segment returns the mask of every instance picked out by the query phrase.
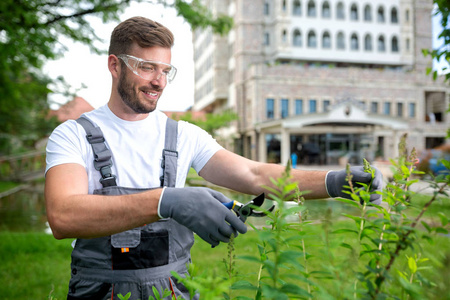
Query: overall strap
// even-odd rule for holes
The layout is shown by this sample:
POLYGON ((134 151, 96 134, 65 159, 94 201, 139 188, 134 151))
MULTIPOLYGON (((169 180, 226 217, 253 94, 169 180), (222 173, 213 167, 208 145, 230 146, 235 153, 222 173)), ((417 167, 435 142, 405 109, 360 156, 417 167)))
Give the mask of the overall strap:
POLYGON ((161 181, 161 187, 166 186, 171 187, 175 187, 177 172, 177 161, 178 157, 177 146, 178 126, 178 122, 172 119, 168 118, 166 123, 165 142, 165 147, 162 154, 162 166, 163 174, 160 179, 161 181))
POLYGON ((86 133, 86 137, 88 141, 91 145, 93 150, 94 158, 94 166, 96 170, 100 171, 101 177, 100 182, 104 188, 110 186, 116 186, 116 176, 112 174, 111 168, 112 166, 112 155, 111 151, 107 148, 103 134, 100 127, 94 125, 88 118, 82 116, 75 121, 78 123, 85 129, 86 133))

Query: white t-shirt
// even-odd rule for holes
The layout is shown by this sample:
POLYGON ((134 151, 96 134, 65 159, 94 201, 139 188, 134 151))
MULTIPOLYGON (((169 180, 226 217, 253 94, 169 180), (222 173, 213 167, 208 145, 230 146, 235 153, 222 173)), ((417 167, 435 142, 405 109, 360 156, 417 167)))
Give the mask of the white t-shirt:
MULTIPOLYGON (((107 146, 112 151, 112 173, 117 176, 117 186, 137 188, 151 188, 160 186, 162 152, 164 146, 167 115, 157 110, 149 114, 146 119, 139 121, 126 121, 119 118, 111 112, 109 106, 105 105, 84 115, 101 128, 105 138, 107 146)), ((102 188, 100 181, 100 173, 94 168, 92 147, 88 142, 83 127, 73 120, 69 120, 58 126, 51 135, 47 144, 46 171, 57 165, 68 163, 76 163, 85 167, 89 178, 89 193, 92 194, 94 190, 102 188)), ((207 132, 192 124, 179 120, 177 146, 178 155, 176 187, 183 187, 190 168, 193 167, 198 173, 213 155, 222 148, 207 132)))

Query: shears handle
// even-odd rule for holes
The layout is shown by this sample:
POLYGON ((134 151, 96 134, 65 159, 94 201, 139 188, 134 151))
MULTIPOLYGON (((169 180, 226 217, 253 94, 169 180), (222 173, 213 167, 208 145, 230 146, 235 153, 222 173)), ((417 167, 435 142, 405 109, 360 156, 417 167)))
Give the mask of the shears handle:
POLYGON ((225 207, 226 207, 231 210, 233 210, 236 205, 238 202, 234 200, 231 201, 227 203, 223 203, 225 207))

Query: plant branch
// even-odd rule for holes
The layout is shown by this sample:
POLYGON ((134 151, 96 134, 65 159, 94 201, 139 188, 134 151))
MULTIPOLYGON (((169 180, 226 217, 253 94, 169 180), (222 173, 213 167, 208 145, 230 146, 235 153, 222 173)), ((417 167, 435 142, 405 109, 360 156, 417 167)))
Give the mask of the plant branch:
POLYGON ((130 0, 125 0, 122 2, 120 2, 116 4, 106 5, 108 6, 100 5, 96 5, 93 7, 89 9, 81 10, 72 14, 66 15, 58 15, 44 23, 43 22, 43 26, 47 26, 65 19, 78 18, 87 15, 103 11, 116 10, 119 6, 130 3, 132 1, 130 0))
MULTIPOLYGON (((387 273, 390 269, 395 261, 395 260, 400 252, 404 247, 403 245, 406 241, 409 235, 411 234, 421 218, 431 204, 437 199, 437 195, 441 194, 448 185, 448 183, 441 186, 438 192, 434 194, 434 196, 426 203, 417 217, 416 217, 411 225, 411 228, 406 231, 406 232, 398 242, 395 251, 390 255, 390 259, 385 269, 384 273, 387 273)), ((386 278, 386 275, 381 275, 377 283, 377 287, 374 294, 372 295, 372 299, 376 299, 376 295, 379 294, 382 285, 386 278)))

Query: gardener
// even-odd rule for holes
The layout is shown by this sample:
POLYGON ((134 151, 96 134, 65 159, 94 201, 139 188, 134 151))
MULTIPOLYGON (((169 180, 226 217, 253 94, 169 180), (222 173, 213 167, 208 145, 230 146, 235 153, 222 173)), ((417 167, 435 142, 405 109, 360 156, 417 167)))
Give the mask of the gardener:
MULTIPOLYGON (((189 298, 186 289, 171 277, 171 270, 186 275, 186 265, 190 260, 190 249, 194 242, 193 231, 213 246, 229 241, 231 234, 246 233, 246 225, 221 203, 232 201, 212 189, 184 187, 187 174, 192 166, 206 181, 242 192, 255 195, 265 191, 262 186, 271 185, 270 178, 278 178, 285 169, 279 165, 255 162, 225 150, 205 131, 189 123, 172 121, 155 108, 166 85, 175 78, 176 70, 171 64, 171 50, 174 40, 172 33, 164 26, 146 18, 134 17, 121 23, 112 32, 107 65, 113 79, 110 100, 106 105, 86 114, 77 121, 70 120, 57 127, 50 137, 47 147, 47 160, 45 193, 49 223, 56 239, 76 238, 73 249, 68 299, 117 299, 117 295, 131 293, 133 299, 148 299, 154 285, 160 290, 170 289, 177 295, 189 298)), ((348 196, 340 191, 346 183, 346 171, 309 171, 293 170, 292 174, 302 190, 310 190, 309 198, 348 196)), ((372 177, 357 166, 351 169, 355 181, 369 182, 372 177)), ((378 171, 371 189, 376 190, 381 188, 381 176, 378 171)), ((381 201, 378 195, 372 195, 374 203, 381 201)))

